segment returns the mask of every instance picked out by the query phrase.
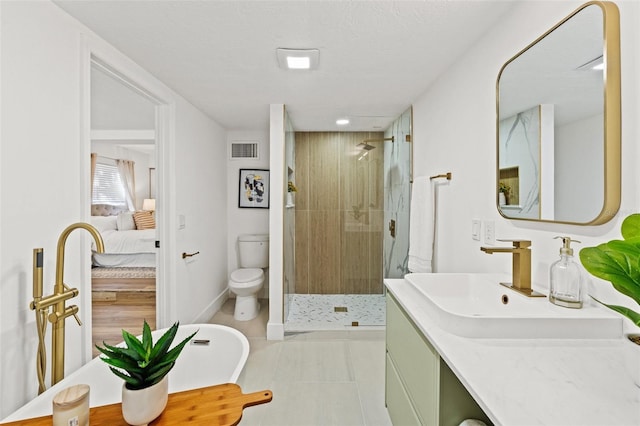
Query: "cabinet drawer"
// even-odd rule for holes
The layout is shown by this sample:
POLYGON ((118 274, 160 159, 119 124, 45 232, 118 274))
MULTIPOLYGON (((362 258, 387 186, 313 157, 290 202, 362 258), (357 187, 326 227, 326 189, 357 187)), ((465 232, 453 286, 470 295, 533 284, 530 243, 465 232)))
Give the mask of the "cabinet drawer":
POLYGON ((386 370, 385 393, 386 404, 389 415, 393 425, 412 426, 414 425, 419 426, 421 423, 414 410, 391 359, 387 353, 386 360, 386 370))
POLYGON ((419 417, 424 425, 436 425, 438 420, 439 360, 439 356, 435 350, 409 320, 390 294, 387 294, 387 350, 400 379, 419 417))

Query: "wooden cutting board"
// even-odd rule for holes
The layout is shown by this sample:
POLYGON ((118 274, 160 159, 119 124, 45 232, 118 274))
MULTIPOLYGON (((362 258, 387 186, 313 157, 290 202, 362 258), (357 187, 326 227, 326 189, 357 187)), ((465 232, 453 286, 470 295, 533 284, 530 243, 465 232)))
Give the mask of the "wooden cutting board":
MULTIPOLYGON (((266 403, 272 401, 272 392, 268 390, 246 394, 242 393, 240 386, 230 383, 169 394, 167 407, 158 418, 149 424, 150 426, 179 425, 190 423, 205 425, 236 425, 240 422, 244 408, 255 405, 266 403)), ((90 426, 127 426, 122 416, 120 403, 90 408, 90 426)), ((13 425, 38 426, 52 426, 52 415, 37 418, 1 424, 5 426, 13 425)))

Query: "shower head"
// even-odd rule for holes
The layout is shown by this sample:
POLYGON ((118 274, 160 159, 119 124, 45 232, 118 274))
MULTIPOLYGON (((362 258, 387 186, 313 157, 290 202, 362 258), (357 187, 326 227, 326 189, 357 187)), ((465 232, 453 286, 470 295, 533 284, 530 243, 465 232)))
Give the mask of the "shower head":
POLYGON ((357 145, 357 147, 363 150, 368 151, 372 150, 376 148, 375 146, 370 145, 365 141, 357 145))
POLYGON ((392 137, 382 138, 367 139, 362 142, 362 143, 358 144, 358 147, 361 147, 369 150, 374 148, 376 148, 368 144, 368 142, 379 142, 390 141, 393 143, 395 140, 395 136, 390 136, 392 137), (367 146, 371 148, 366 148, 367 146))

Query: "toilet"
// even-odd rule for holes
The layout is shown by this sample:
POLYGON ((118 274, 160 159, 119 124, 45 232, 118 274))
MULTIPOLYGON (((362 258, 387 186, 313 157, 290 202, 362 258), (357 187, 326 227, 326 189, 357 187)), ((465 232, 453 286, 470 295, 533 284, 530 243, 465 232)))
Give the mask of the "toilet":
POLYGON ((258 291, 262 288, 264 281, 264 273, 263 268, 269 267, 269 236, 264 234, 248 234, 238 236, 240 268, 232 272, 229 281, 229 288, 236 296, 236 300, 234 314, 234 319, 242 321, 247 321, 256 317, 259 312, 259 304, 257 296, 258 291))

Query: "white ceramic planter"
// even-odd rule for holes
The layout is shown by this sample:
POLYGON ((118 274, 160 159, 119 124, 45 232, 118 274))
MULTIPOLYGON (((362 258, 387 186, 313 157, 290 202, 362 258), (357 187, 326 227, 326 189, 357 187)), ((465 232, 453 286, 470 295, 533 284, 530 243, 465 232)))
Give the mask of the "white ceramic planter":
POLYGON ((168 376, 165 376, 160 382, 148 388, 137 390, 129 390, 123 383, 122 392, 122 412, 124 419, 129 425, 138 426, 145 426, 159 416, 165 408, 168 400, 168 376))

